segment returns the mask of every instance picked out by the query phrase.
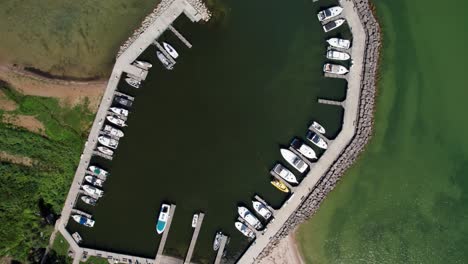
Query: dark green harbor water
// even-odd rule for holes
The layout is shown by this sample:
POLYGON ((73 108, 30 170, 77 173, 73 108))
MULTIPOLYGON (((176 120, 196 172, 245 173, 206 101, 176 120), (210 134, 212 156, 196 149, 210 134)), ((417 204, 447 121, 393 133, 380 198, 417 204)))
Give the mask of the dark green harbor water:
MULTIPOLYGON (((92 162, 110 170, 111 175, 105 185, 105 195, 93 209, 79 202, 78 208, 93 214, 96 224, 92 229, 81 227, 70 220, 68 228, 71 232, 78 231, 84 239, 83 246, 153 258, 161 237, 155 233, 155 224, 161 203, 168 202, 177 205, 164 254, 184 257, 192 236, 191 220, 194 213, 202 210, 206 214, 193 259, 205 263, 213 261, 212 241, 216 230, 222 230, 231 237, 227 255, 234 260, 249 243, 234 227, 239 203, 251 206, 251 199, 257 193, 275 207, 279 207, 288 197, 271 186, 269 171, 276 161, 282 161, 279 151, 280 146, 287 145, 294 136, 304 137, 311 120, 317 120, 327 128, 327 136, 334 138, 341 128, 342 109, 334 106, 318 105, 317 98, 343 100, 346 95, 346 83, 342 80, 325 79, 322 75, 326 38, 316 18, 316 10, 320 7, 309 1, 293 1, 285 5, 283 0, 269 1, 223 1, 226 14, 223 19, 207 25, 193 24, 184 17, 178 19, 174 25, 194 46, 189 50, 169 31, 160 38, 174 45, 181 55, 173 72, 164 70, 156 58, 154 45, 145 51, 141 58, 154 64, 141 90, 132 89, 122 81, 118 89, 136 97, 123 138, 112 162, 96 158, 92 162)), ((346 27, 331 35, 350 35, 346 27)))

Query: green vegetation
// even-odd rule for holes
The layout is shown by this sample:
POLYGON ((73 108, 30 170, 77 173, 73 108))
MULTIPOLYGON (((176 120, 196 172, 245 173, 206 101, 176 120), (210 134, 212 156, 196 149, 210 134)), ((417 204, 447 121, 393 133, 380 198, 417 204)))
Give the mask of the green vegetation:
POLYGON ((10 0, 1 2, 0 17, 0 34, 2 38, 0 45, 0 57, 19 64, 31 66, 53 74, 78 77, 87 77, 102 76, 109 72, 113 63, 118 48, 140 24, 143 19, 157 4, 159 0, 114 0, 110 1, 88 0, 78 1, 66 0, 62 1, 48 0, 10 0))
MULTIPOLYGON (((0 123, 0 151, 5 151, 12 154, 27 156, 37 161, 32 168, 14 164, 0 163, 0 223, 0 256, 10 256, 21 261, 25 261, 31 249, 41 248, 47 245, 52 226, 46 224, 44 218, 48 215, 59 212, 63 203, 79 159, 89 126, 94 115, 88 111, 87 102, 73 107, 62 107, 56 99, 31 96, 25 96, 1 84, 1 89, 20 106, 10 114, 33 115, 45 125, 45 136, 40 135, 5 124, 0 123)), ((0 118, 4 113, 0 111, 0 118)))
POLYGON ((107 264, 109 263, 107 259, 103 258, 95 257, 96 256, 92 256, 88 258, 86 262, 82 262, 82 263, 93 264, 107 264))
POLYGON ((384 32, 383 68, 376 114, 375 136, 361 159, 326 200, 317 215, 299 229, 298 238, 303 253, 308 263, 468 263, 468 177, 468 123, 466 119, 466 100, 468 93, 464 71, 468 55, 464 52, 468 37, 468 32, 461 25, 468 25, 466 13, 468 2, 451 0, 444 2, 416 0, 412 1, 396 0, 375 1, 384 32))
POLYGON ((54 242, 51 248, 47 258, 47 262, 45 263, 58 263, 63 264, 68 263, 72 263, 72 259, 68 256, 69 245, 65 238, 58 232, 57 233, 54 242))

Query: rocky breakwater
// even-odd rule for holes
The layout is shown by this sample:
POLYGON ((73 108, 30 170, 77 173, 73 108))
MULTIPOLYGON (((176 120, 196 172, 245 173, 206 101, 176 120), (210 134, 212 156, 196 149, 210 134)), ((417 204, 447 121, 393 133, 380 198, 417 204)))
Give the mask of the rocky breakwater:
POLYGON ((359 155, 364 149, 372 135, 373 123, 373 118, 376 90, 376 83, 378 68, 381 43, 381 32, 380 27, 374 16, 373 9, 373 5, 367 0, 345 0, 354 2, 355 10, 358 14, 366 34, 364 61, 364 66, 362 72, 361 93, 359 107, 359 115, 357 119, 356 133, 348 146, 346 146, 339 157, 324 175, 320 181, 294 214, 290 216, 278 233, 272 238, 270 243, 257 258, 256 263, 266 256, 278 245, 279 241, 295 229, 297 225, 305 221, 316 213, 321 203, 329 192, 333 190, 336 185, 345 172, 356 160, 359 155))
MULTIPOLYGON (((134 31, 131 37, 129 38, 121 45, 117 54, 117 58, 154 22, 175 0, 162 0, 153 11, 148 15, 144 19, 140 27, 134 31)), ((206 22, 209 21, 212 15, 202 0, 186 0, 191 6, 201 14, 202 20, 206 22)))

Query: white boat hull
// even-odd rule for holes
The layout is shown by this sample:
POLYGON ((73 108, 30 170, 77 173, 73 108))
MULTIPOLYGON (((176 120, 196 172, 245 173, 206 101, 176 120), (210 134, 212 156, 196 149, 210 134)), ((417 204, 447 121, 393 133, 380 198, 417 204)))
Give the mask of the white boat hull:
POLYGON ((252 204, 255 211, 266 220, 268 220, 271 218, 272 214, 270 210, 268 210, 266 206, 260 202, 256 201, 252 201, 252 204))
POLYGON ((336 51, 331 49, 327 51, 326 57, 331 60, 345 61, 350 59, 350 55, 348 53, 336 51))
POLYGON ((262 228, 262 224, 260 222, 247 208, 241 206, 239 207, 238 208, 238 212, 241 217, 242 218, 248 223, 252 226, 257 229, 261 229, 262 228))
POLYGON ((255 235, 253 231, 244 224, 240 222, 235 222, 235 227, 245 236, 251 238, 255 238, 255 235))
POLYGON ((317 15, 319 21, 321 22, 338 16, 342 13, 343 9, 343 8, 339 6, 336 6, 320 11, 317 15))
POLYGON ((332 21, 324 25, 323 28, 325 32, 329 32, 339 27, 344 24, 345 20, 343 19, 338 19, 334 21, 332 21))
POLYGON ((289 170, 285 167, 279 163, 277 163, 274 168, 273 171, 283 179, 288 182, 290 183, 297 184, 298 182, 296 176, 289 170))
POLYGON ((316 131, 322 134, 326 133, 326 131, 324 127, 317 122, 315 121, 313 121, 312 126, 315 130, 318 130, 316 131))
POLYGON ((165 42, 163 42, 163 46, 164 48, 169 54, 172 58, 177 59, 179 55, 175 49, 169 44, 165 42))
POLYGON ((283 157, 287 162, 297 170, 303 174, 308 167, 308 166, 304 161, 295 154, 289 150, 285 149, 282 149, 280 150, 283 157))
POLYGON ((333 64, 328 63, 324 65, 323 70, 325 73, 329 73, 341 75, 347 74, 349 71, 348 69, 343 66, 334 64, 333 64))
POLYGON ((349 49, 351 44, 351 42, 349 40, 337 38, 331 38, 327 40, 327 43, 331 46, 336 48, 349 49))

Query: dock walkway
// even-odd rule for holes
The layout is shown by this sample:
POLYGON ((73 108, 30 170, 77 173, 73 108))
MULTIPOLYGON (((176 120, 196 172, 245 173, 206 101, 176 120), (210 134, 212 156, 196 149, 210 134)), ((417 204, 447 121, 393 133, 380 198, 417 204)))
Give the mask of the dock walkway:
POLYGON ((171 25, 169 25, 168 28, 170 30, 189 48, 193 47, 192 46, 192 44, 181 34, 171 25))
POLYGON ((318 99, 318 103, 321 104, 325 104, 339 106, 344 107, 345 102, 331 100, 323 99, 318 99))
POLYGON ((164 248, 170 229, 173 217, 175 212, 176 206, 177 205, 171 204, 168 219, 165 230, 163 234, 160 242, 158 248, 154 264, 158 264, 161 263, 162 259, 162 256, 164 248))
POLYGON ((194 230, 189 248, 185 259, 184 264, 189 264, 191 260, 193 253, 197 240, 201 227, 204 217, 205 216, 204 213, 199 213, 197 224, 194 230))
POLYGON ((220 248, 218 250, 215 260, 214 264, 219 264, 223 255, 226 244, 227 244, 228 238, 227 236, 223 235, 222 239, 221 237, 220 248))

